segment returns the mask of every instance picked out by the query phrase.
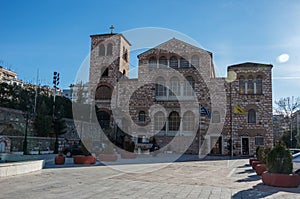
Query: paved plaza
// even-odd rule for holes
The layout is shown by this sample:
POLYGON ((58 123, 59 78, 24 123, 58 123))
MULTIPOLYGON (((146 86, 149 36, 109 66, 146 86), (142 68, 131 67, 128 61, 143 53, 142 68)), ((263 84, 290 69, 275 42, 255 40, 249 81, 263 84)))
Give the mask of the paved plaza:
POLYGON ((300 198, 300 187, 287 189, 281 188, 270 187, 263 185, 260 177, 256 175, 249 165, 247 159, 219 160, 209 160, 168 163, 156 163, 115 165, 105 166, 99 162, 94 165, 83 166, 73 165, 71 158, 68 158, 67 163, 63 166, 54 165, 52 160, 48 160, 46 164, 46 168, 40 171, 22 175, 0 178, 0 198, 13 198, 17 199, 22 198, 103 198, 147 198, 151 199, 160 198, 255 198, 300 198))

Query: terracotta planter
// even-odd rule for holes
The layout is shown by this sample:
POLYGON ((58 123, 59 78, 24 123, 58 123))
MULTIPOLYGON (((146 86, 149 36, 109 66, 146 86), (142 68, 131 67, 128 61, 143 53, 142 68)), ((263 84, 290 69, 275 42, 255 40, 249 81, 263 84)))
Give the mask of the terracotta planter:
POLYGON ((63 165, 65 162, 65 158, 66 157, 59 155, 55 157, 55 164, 58 165, 63 165))
POLYGON ((257 175, 262 175, 263 172, 268 171, 268 169, 265 164, 257 164, 255 168, 257 175))
POLYGON ((96 158, 93 156, 85 156, 77 155, 79 156, 74 156, 73 159, 74 164, 95 164, 96 162, 96 158))
POLYGON ((109 162, 113 162, 117 160, 117 155, 115 154, 100 154, 98 157, 100 161, 109 162))
POLYGON ((257 165, 262 163, 259 161, 253 161, 252 163, 252 167, 255 171, 256 164, 257 165))
POLYGON ((121 158, 126 159, 133 159, 137 158, 137 154, 136 154, 132 152, 122 151, 121 153, 120 151, 121 157, 121 158))
POLYGON ((252 162, 254 161, 258 161, 258 159, 256 158, 251 158, 249 159, 249 163, 252 167, 252 162))
POLYGON ((276 187, 280 187, 295 188, 299 186, 300 182, 300 176, 296 174, 276 174, 265 172, 262 175, 262 180, 265 185, 273 186, 276 187))

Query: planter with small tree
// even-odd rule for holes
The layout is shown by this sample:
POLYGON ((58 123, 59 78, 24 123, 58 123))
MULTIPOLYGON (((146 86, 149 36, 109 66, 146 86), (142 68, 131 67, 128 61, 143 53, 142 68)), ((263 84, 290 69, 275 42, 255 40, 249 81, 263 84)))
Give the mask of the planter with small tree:
POLYGON ((264 172, 262 175, 262 180, 265 185, 273 186, 278 187, 298 187, 300 183, 300 176, 292 173, 293 169, 292 156, 290 152, 283 143, 279 143, 271 150, 267 157, 267 162, 268 172, 264 172))
POLYGON ((109 162, 113 162, 117 160, 117 156, 114 151, 114 149, 112 143, 108 143, 100 153, 98 157, 100 161, 109 162))
POLYGON ((260 162, 260 164, 257 164, 255 167, 255 168, 257 175, 262 175, 262 173, 268 170, 266 163, 267 156, 270 151, 270 148, 264 148, 260 147, 258 150, 257 157, 260 162))
POLYGON ((65 162, 65 155, 64 157, 62 153, 59 153, 55 158, 55 164, 58 165, 63 165, 65 162))
POLYGON ((256 149, 256 153, 254 154, 257 156, 249 159, 249 164, 252 166, 253 161, 258 161, 257 157, 258 151, 260 148, 260 147, 259 145, 256 149))
POLYGON ((121 157, 121 158, 126 159, 132 159, 137 158, 137 154, 135 152, 134 154, 135 144, 133 141, 127 141, 129 142, 124 142, 124 149, 126 150, 119 150, 121 157))
POLYGON ((96 158, 93 156, 91 154, 83 143, 81 141, 81 147, 84 155, 77 155, 73 157, 73 160, 74 164, 95 164, 96 162, 96 158))

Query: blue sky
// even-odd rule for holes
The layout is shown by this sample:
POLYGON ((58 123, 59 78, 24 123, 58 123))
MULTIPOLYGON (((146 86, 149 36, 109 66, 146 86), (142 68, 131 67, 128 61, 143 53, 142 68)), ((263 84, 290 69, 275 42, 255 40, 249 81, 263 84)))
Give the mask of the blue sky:
POLYGON ((188 1, 133 1, 97 1, 59 0, 29 1, 0 0, 1 9, 0 16, 0 64, 18 72, 20 79, 34 83, 36 78, 37 69, 39 69, 41 84, 51 84, 53 71, 59 71, 61 75, 61 87, 66 88, 74 82, 77 71, 90 50, 90 34, 108 33, 110 25, 114 24, 116 32, 121 32, 136 28, 151 27, 158 27, 171 29, 183 33, 195 40, 205 49, 214 53, 214 62, 219 76, 226 76, 226 66, 247 61, 273 64, 273 85, 274 99, 287 96, 299 96, 300 84, 300 28, 299 24, 300 18, 300 1, 252 1, 198 1, 194 0, 188 1), (282 53, 289 56, 288 60, 277 60, 282 53))

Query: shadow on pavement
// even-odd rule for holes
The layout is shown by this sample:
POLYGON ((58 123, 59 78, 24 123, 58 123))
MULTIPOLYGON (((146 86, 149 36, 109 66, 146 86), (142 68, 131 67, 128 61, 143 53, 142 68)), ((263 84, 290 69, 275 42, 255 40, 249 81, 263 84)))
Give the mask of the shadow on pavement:
POLYGON ((300 194, 300 188, 283 188, 267 186, 261 183, 259 184, 258 184, 252 188, 245 190, 240 191, 233 195, 232 197, 233 199, 242 198, 256 198, 254 199, 264 198, 268 196, 270 196, 278 192, 284 192, 291 193, 300 194))

